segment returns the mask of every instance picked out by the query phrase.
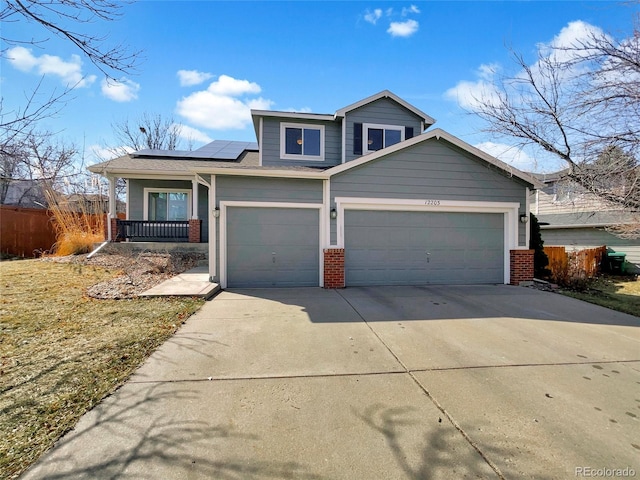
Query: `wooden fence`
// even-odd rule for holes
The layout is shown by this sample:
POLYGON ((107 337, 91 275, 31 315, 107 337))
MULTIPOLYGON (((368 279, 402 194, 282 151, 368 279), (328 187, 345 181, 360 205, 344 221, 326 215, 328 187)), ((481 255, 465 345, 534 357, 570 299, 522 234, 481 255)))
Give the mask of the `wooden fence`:
POLYGON ((602 260, 606 254, 607 250, 606 246, 599 247, 567 252, 564 246, 544 247, 544 251, 550 261, 548 267, 551 272, 551 276, 554 281, 561 282, 573 279, 584 278, 592 278, 600 272, 602 260))
MULTIPOLYGON (((52 251, 56 242, 56 228, 50 211, 43 209, 26 208, 0 205, 0 252, 26 258, 37 257, 43 253, 52 251)), ((119 218, 125 214, 118 214, 119 218)), ((107 224, 105 215, 104 224, 107 224)))
POLYGON ((7 206, 1 205, 0 210, 0 252, 22 257, 30 257, 37 256, 38 251, 51 250, 56 241, 56 232, 48 210, 40 209, 7 206))

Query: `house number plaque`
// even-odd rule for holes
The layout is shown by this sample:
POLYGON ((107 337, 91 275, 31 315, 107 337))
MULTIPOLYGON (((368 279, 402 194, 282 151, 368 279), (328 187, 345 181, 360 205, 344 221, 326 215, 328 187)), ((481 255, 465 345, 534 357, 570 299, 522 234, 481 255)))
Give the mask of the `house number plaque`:
POLYGON ((440 206, 440 200, 425 200, 425 205, 434 206, 440 206))

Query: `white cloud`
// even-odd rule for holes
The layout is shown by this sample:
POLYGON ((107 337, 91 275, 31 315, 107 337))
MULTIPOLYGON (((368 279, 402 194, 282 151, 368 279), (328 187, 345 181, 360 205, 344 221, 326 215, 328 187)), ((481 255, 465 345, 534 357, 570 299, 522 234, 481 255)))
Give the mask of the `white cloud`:
POLYGON ((197 126, 212 129, 244 129, 251 121, 250 109, 268 109, 273 105, 272 101, 261 97, 255 98, 247 97, 261 92, 260 86, 256 83, 238 79, 222 74, 216 81, 211 83, 206 90, 195 92, 183 98, 177 102, 176 112, 197 126))
POLYGON ((211 137, 204 132, 195 128, 188 126, 184 125, 180 125, 180 137, 189 141, 197 142, 202 143, 209 143, 213 141, 211 137))
POLYGON ((419 23, 416 20, 410 19, 403 22, 391 22, 389 28, 387 29, 387 33, 394 37, 408 37, 412 35, 417 32, 419 27, 419 23))
POLYGON ((261 92, 261 88, 258 84, 245 80, 241 80, 225 75, 221 75, 218 80, 210 84, 207 90, 213 94, 233 96, 237 96, 245 94, 256 94, 261 92))
POLYGON ((72 55, 69 61, 65 61, 61 57, 45 54, 38 57, 33 54, 30 49, 21 46, 17 46, 7 50, 6 57, 11 65, 23 72, 30 72, 34 69, 38 75, 53 75, 59 77, 65 86, 72 87, 87 87, 93 83, 96 79, 96 75, 84 75, 82 72, 82 63, 81 58, 77 55, 72 55))
POLYGON ((499 94, 493 83, 494 74, 499 70, 498 64, 483 64, 478 69, 476 73, 478 80, 474 81, 460 81, 455 87, 448 89, 445 93, 445 98, 455 101, 463 108, 470 110, 474 110, 482 103, 498 104, 499 94))
POLYGON ((101 84, 101 90, 104 96, 116 102, 128 102, 137 99, 140 88, 139 84, 123 77, 121 80, 116 81, 104 79, 101 84))
POLYGON ((181 86, 191 86, 200 84, 209 79, 213 77, 213 74, 205 72, 200 72, 196 70, 179 70, 177 73, 181 86))
POLYGON ((403 7, 402 12, 402 16, 406 16, 409 14, 417 14, 421 13, 419 9, 416 5, 412 5, 409 7, 403 7))
POLYGON ((311 113, 312 111, 313 110, 309 107, 305 107, 299 108, 290 107, 286 109, 283 111, 298 113, 311 113))
POLYGON ((529 172, 537 170, 538 166, 537 161, 522 150, 516 147, 505 144, 488 141, 473 145, 477 148, 520 170, 529 172))
POLYGON ((371 11, 367 10, 364 16, 365 21, 374 25, 376 24, 378 20, 382 17, 382 9, 378 8, 371 11))

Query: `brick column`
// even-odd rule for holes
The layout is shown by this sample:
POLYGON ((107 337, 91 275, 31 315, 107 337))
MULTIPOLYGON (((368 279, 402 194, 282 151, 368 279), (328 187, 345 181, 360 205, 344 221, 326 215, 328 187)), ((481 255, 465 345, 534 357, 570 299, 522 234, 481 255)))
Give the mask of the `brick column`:
POLYGON ((333 248, 331 249, 324 249, 324 288, 330 289, 339 288, 345 288, 344 250, 343 248, 333 248))
POLYGON ((202 220, 198 219, 189 219, 189 243, 201 243, 201 226, 202 220))
POLYGON ((118 229, 117 226, 117 218, 111 218, 109 223, 110 223, 109 227, 111 230, 111 241, 114 242, 118 241, 117 236, 118 229))
POLYGON ((534 277, 534 250, 510 250, 510 285, 520 285, 521 282, 532 281, 534 277))

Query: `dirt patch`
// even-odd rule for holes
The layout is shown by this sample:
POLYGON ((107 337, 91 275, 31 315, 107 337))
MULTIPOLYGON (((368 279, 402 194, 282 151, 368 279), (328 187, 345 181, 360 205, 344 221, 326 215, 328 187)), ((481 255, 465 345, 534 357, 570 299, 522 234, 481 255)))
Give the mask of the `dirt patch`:
POLYGON ((118 276, 110 280, 90 286, 87 290, 87 296, 98 299, 127 299, 134 298, 149 289, 172 277, 199 265, 201 261, 205 259, 205 255, 201 253, 185 252, 163 253, 154 253, 147 252, 136 254, 98 254, 89 259, 86 254, 61 257, 45 257, 42 261, 76 264, 80 270, 83 266, 92 267, 99 267, 122 272, 118 276))

